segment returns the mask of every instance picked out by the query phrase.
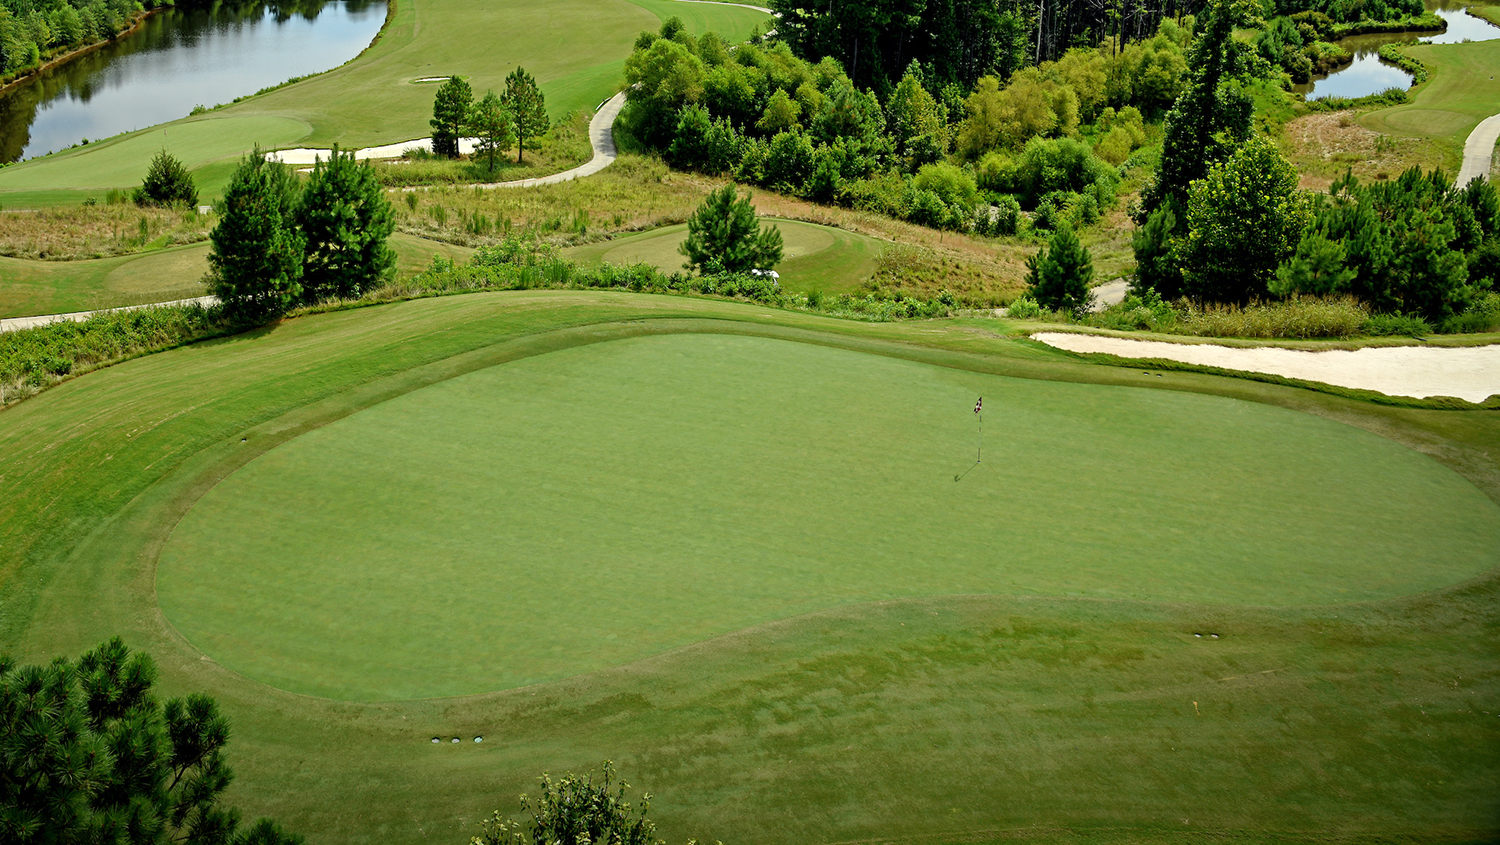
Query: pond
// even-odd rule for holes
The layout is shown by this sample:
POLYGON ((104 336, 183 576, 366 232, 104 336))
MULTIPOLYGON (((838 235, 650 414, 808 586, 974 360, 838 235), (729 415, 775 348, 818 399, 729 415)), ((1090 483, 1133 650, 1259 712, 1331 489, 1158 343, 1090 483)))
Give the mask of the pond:
POLYGON ((384 23, 387 5, 383 0, 314 0, 294 4, 215 4, 208 8, 169 8, 147 17, 134 33, 23 81, 0 96, 0 163, 51 153, 86 139, 99 139, 187 116, 196 105, 214 106, 296 77, 333 69, 356 56, 372 41, 384 23))
POLYGON ((1354 98, 1375 94, 1390 88, 1408 89, 1412 83, 1411 74, 1378 58, 1378 50, 1383 45, 1408 41, 1415 38, 1421 43, 1442 44, 1500 39, 1500 29, 1487 21, 1469 14, 1460 7, 1432 9, 1448 23, 1447 31, 1439 34, 1407 33, 1386 33, 1357 36, 1340 40, 1338 44, 1356 56, 1351 64, 1325 77, 1314 77, 1309 83, 1293 86, 1294 91, 1304 94, 1307 100, 1330 96, 1354 98))

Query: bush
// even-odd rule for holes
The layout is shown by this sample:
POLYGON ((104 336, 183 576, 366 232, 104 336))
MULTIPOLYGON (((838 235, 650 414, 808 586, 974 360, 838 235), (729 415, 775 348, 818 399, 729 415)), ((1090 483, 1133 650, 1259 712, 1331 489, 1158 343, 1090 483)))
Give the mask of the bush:
POLYGON ((1372 336, 1423 336, 1433 332, 1428 323, 1419 317, 1396 314, 1373 314, 1360 327, 1361 333, 1372 336))
POLYGON ((1039 304, 1029 294, 1025 294, 1011 302, 1007 309, 1007 316, 1018 319, 1028 320, 1035 319, 1041 314, 1042 310, 1039 304))
POLYGON ((1358 335, 1370 317, 1368 310, 1351 297, 1328 299, 1313 297, 1295 297, 1287 301, 1271 304, 1253 303, 1244 307, 1233 305, 1212 305, 1202 309, 1191 306, 1178 322, 1177 331, 1184 334, 1212 337, 1277 338, 1311 339, 1316 338, 1344 338, 1358 335))
POLYGON ((621 780, 616 788, 612 763, 606 760, 599 775, 589 772, 581 776, 569 773, 555 783, 545 773, 540 777, 541 794, 534 802, 523 794, 521 801, 523 811, 529 811, 530 819, 525 824, 506 818, 497 810, 480 825, 482 833, 471 841, 476 845, 528 845, 532 843, 607 843, 611 845, 656 845, 655 825, 647 819, 650 795, 645 793, 638 808, 625 800, 628 784, 621 780))
POLYGON ((153 160, 142 186, 133 193, 133 200, 137 205, 182 206, 196 206, 198 198, 197 189, 185 165, 162 149, 153 160))

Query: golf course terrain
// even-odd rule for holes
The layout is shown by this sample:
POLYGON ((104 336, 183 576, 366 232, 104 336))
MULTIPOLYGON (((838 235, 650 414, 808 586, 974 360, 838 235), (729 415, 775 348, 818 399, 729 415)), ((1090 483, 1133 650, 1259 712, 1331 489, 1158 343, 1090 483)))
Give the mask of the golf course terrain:
POLYGON ((751 9, 722 3, 689 3, 676 0, 557 0, 543 4, 476 4, 455 0, 399 0, 379 37, 362 55, 338 69, 202 114, 0 169, 0 206, 18 208, 75 204, 110 189, 138 186, 153 155, 164 148, 192 169, 204 200, 221 192, 239 158, 257 144, 264 149, 299 146, 354 149, 427 137, 436 87, 416 80, 454 74, 466 75, 475 92, 504 91, 506 75, 520 65, 532 73, 544 92, 549 113, 556 119, 580 109, 591 111, 616 92, 623 79, 623 65, 638 32, 657 29, 666 17, 681 17, 689 32, 717 31, 732 43, 748 38, 754 28, 768 29, 769 16, 751 9))
MULTIPOLYGON (((846 230, 799 221, 763 218, 761 226, 773 226, 783 235, 784 259, 776 267, 783 289, 794 292, 818 291, 836 293, 853 291, 873 274, 884 244, 876 239, 846 230)), ((578 262, 606 261, 616 265, 647 263, 666 273, 682 271, 685 259, 677 249, 687 238, 687 224, 678 224, 566 250, 564 255, 578 262)))
POLYGON ((442 297, 317 315, 137 359, 66 382, 0 413, 0 642, 23 662, 80 652, 116 633, 159 661, 163 693, 208 692, 233 720, 231 801, 321 842, 463 842, 543 771, 581 770, 607 759, 647 792, 662 836, 742 842, 1481 842, 1494 834, 1500 780, 1500 426, 1493 412, 1408 409, 1217 376, 1104 367, 996 331, 993 318, 866 324, 726 302, 640 294, 549 291, 442 297), (984 396, 982 460, 974 404, 984 396))
MULTIPOLYGON (((1500 842, 1500 414, 1444 397, 1417 399, 1246 374, 1074 355, 1028 337, 1061 312, 1003 318, 1043 235, 947 232, 865 208, 830 208, 768 190, 757 196, 786 249, 771 307, 710 295, 766 286, 653 275, 682 270, 687 216, 723 179, 680 171, 622 140, 620 159, 601 175, 537 189, 393 183, 397 279, 336 288, 227 290, 223 308, 133 312, 0 336, 9 369, 0 414, 0 655, 28 665, 77 656, 115 636, 155 661, 157 696, 211 695, 230 723, 228 805, 325 845, 464 845, 495 810, 518 818, 539 777, 614 766, 671 845, 997 845, 1016 841, 1073 845, 1471 845, 1500 842)), ((0 201, 8 210, 88 205, 71 235, 45 214, 16 213, 15 257, 0 257, 0 316, 45 314, 202 296, 209 217, 177 205, 159 225, 102 193, 136 186, 160 149, 184 160, 210 203, 250 147, 363 147, 429 135, 436 76, 463 74, 480 97, 520 65, 537 77, 554 120, 618 93, 635 36, 672 16, 736 43, 776 23, 752 7, 674 0, 559 0, 543 3, 398 0, 376 42, 344 67, 175 122, 0 169, 0 201)), ((1458 143, 1500 96, 1480 75, 1500 64, 1500 42, 1409 48, 1433 73, 1408 105, 1359 116, 1360 125, 1458 143)), ((1135 256, 1125 194, 1090 225, 1113 276, 1135 256)), ((1342 343, 1428 343, 1387 332, 1342 343)))
MULTIPOLYGON (((202 296, 206 293, 203 278, 208 269, 209 244, 205 242, 99 259, 68 261, 40 261, 0 256, 0 317, 43 315, 162 302, 202 296)), ((408 276, 427 265, 434 254, 462 261, 472 250, 397 232, 389 241, 396 253, 398 273, 408 276)))

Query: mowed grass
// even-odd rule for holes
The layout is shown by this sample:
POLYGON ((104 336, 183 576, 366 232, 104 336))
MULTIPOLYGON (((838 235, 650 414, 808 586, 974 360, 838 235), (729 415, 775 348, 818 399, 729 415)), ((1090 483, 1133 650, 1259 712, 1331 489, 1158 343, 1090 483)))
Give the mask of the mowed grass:
MULTIPOLYGON (((44 315, 169 301, 205 295, 203 278, 208 269, 208 242, 102 259, 67 261, 39 261, 0 256, 0 317, 44 315)), ((410 276, 429 265, 434 254, 459 261, 466 260, 472 249, 396 232, 389 241, 397 253, 397 275, 410 276)))
POLYGON ((1359 119, 1361 124, 1375 131, 1404 136, 1436 138, 1447 142, 1459 159, 1468 134, 1479 122, 1500 110, 1500 83, 1495 77, 1500 64, 1500 40, 1456 44, 1407 46, 1403 51, 1422 62, 1429 70, 1429 81, 1416 92, 1411 103, 1368 113, 1359 119))
MULTIPOLYGON (((967 397, 979 375, 1148 389, 1145 393, 1238 399, 1317 417, 1422 452, 1500 501, 1500 419, 1492 413, 1382 407, 1292 388, 1191 373, 1156 375, 1095 365, 1004 334, 1008 324, 988 319, 859 324, 713 301, 579 292, 521 292, 448 297, 300 318, 250 334, 193 345, 88 374, 0 413, 0 649, 32 662, 79 652, 116 632, 158 659, 165 694, 211 693, 233 721, 231 799, 251 817, 271 814, 320 843, 465 841, 493 808, 511 811, 540 771, 579 770, 610 757, 636 786, 653 792, 652 813, 668 842, 709 837, 744 843, 871 841, 890 842, 1475 842, 1495 839, 1500 779, 1500 579, 1493 570, 1450 587, 1386 600, 1297 607, 1080 597, 942 596, 853 604, 741 630, 618 667, 494 694, 365 705, 283 693, 229 670, 194 648, 163 616, 156 601, 156 554, 173 526, 216 484, 302 435, 434 384, 598 342, 686 333, 764 337, 947 367, 967 397)), ((455 592, 446 624, 460 630, 531 600, 515 590, 489 605, 455 592)), ((1098 544, 1129 545, 1136 537, 1066 534, 1032 512, 1021 515, 1063 555, 1098 544)), ((650 604, 663 621, 694 600, 690 583, 667 600, 619 592, 618 605, 650 604)), ((559 617, 525 649, 549 650, 576 620, 559 617)), ((1101 389, 1069 414, 1087 418, 1101 389)))
POLYGON ((161 554, 157 585, 165 616, 190 642, 230 669, 291 692, 353 700, 408 699, 490 692, 604 669, 757 624, 853 603, 947 594, 1064 595, 1215 604, 1288 605, 1372 600, 1430 590, 1500 565, 1500 509, 1455 473, 1389 441, 1302 414, 1219 398, 956 374, 947 369, 819 346, 758 338, 677 335, 589 345, 476 372, 375 406, 271 451, 218 484, 182 521, 161 554), (990 461, 976 466, 976 395, 989 401, 990 461), (505 608, 452 626, 464 606, 505 608))
POLYGON ((255 145, 357 148, 427 137, 436 87, 412 80, 437 75, 464 74, 479 97, 487 90, 504 91, 506 76, 521 65, 535 76, 547 98, 548 111, 555 120, 581 109, 592 111, 623 83, 623 64, 639 31, 657 29, 663 17, 678 14, 693 33, 712 28, 735 42, 747 38, 754 27, 769 20, 765 14, 734 6, 668 2, 664 0, 554 0, 544 3, 505 0, 477 5, 459 0, 401 0, 375 42, 356 59, 323 75, 205 114, 0 169, 0 203, 8 207, 39 207, 80 200, 84 191, 138 185, 155 153, 163 147, 197 171, 204 171, 207 194, 220 191, 234 160, 255 145))
MULTIPOLYGON (((818 290, 828 293, 850 292, 856 289, 874 273, 884 244, 875 238, 831 227, 791 220, 761 218, 761 226, 773 226, 782 233, 785 260, 776 267, 783 289, 796 292, 818 290)), ((641 262, 650 264, 667 273, 683 271, 685 257, 677 250, 687 237, 687 224, 678 224, 594 244, 564 250, 565 255, 580 262, 603 261, 618 265, 641 262)))

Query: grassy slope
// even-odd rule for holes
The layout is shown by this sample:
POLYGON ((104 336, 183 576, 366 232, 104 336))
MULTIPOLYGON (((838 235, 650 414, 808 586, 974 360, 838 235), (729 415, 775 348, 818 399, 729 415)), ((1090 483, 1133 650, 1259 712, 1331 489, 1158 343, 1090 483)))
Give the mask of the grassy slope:
POLYGON ((638 32, 659 26, 659 14, 679 14, 693 31, 708 27, 740 40, 766 16, 748 9, 650 0, 560 0, 539 4, 508 0, 477 5, 456 0, 399 0, 394 14, 371 47, 350 63, 314 78, 222 109, 0 170, 0 202, 11 207, 34 207, 79 201, 91 192, 137 184, 152 156, 163 146, 199 172, 205 199, 218 191, 229 174, 229 163, 256 143, 266 146, 295 145, 361 147, 427 136, 435 87, 411 82, 420 77, 457 73, 467 75, 475 91, 503 90, 507 73, 522 65, 541 82, 553 118, 595 106, 617 90, 624 61, 638 32))
MULTIPOLYGON (((1057 841, 1374 842, 1410 834, 1424 842, 1493 839, 1500 791, 1500 652, 1500 581, 1493 572, 1449 589, 1376 603, 1294 609, 1045 598, 923 599, 851 606, 749 629, 614 669, 498 694, 367 706, 288 695, 246 680, 200 656, 159 616, 154 601, 154 552, 177 515, 236 467, 306 430, 447 377, 582 342, 682 328, 788 337, 996 374, 1226 395, 1304 411, 1384 435, 1435 457, 1500 502, 1500 422, 1493 413, 1391 409, 1283 387, 1185 373, 1147 379, 1134 370, 1096 367, 964 321, 869 326, 714 302, 612 294, 538 293, 450 297, 300 319, 251 334, 174 350, 77 379, 0 414, 0 646, 28 660, 79 651, 115 631, 158 656, 167 690, 203 689, 219 698, 234 721, 235 800, 327 842, 462 841, 490 808, 508 809, 538 771, 584 767, 610 756, 635 783, 659 795, 652 808, 670 842, 695 834, 751 843, 799 841, 997 841, 1017 835, 1057 841), (432 746, 432 735, 464 737, 464 743, 432 746)), ((457 602, 451 618, 506 611, 457 602)))
MULTIPOLYGON (((200 280, 207 271, 208 243, 201 243, 110 258, 61 262, 26 260, 0 256, 0 317, 63 313, 196 297, 206 293, 200 280)), ((434 254, 465 261, 472 250, 397 232, 390 241, 398 256, 398 275, 411 275, 429 264, 434 254)))
MULTIPOLYGON (((782 286, 789 291, 801 292, 819 290, 830 293, 853 291, 873 273, 884 244, 879 240, 848 231, 797 221, 762 219, 762 225, 773 224, 782 232, 785 259, 777 268, 782 286)), ((565 250, 565 254, 578 261, 607 261, 614 264, 645 262, 669 273, 683 270, 684 258, 677 248, 686 238, 686 223, 565 250)))
POLYGON ((1482 120, 1500 110, 1500 82, 1495 79, 1496 69, 1500 67, 1500 40, 1442 45, 1419 45, 1402 48, 1407 53, 1425 64, 1430 72, 1429 81, 1416 92, 1411 103, 1368 113, 1359 119, 1361 124, 1372 130, 1399 135, 1442 139, 1460 157, 1467 134, 1482 120))

